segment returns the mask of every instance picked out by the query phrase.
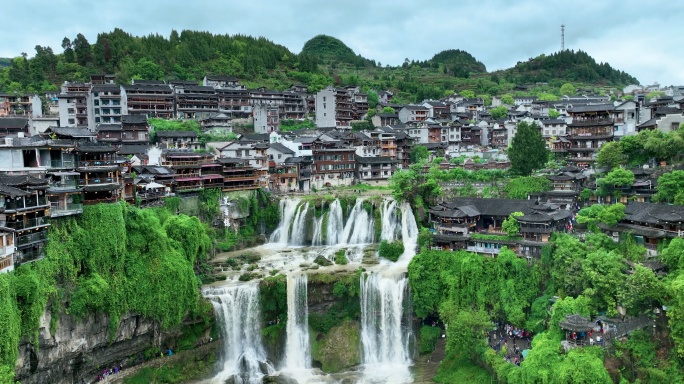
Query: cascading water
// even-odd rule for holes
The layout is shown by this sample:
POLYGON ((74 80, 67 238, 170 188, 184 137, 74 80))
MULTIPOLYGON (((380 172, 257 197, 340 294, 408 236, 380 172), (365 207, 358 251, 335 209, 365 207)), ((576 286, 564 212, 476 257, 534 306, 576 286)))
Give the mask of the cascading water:
POLYGON ((264 375, 275 372, 273 368, 266 360, 266 355, 261 340, 261 322, 258 284, 254 283, 233 286, 210 288, 204 291, 204 296, 208 298, 212 304, 221 328, 223 343, 222 370, 210 382, 223 383, 230 379, 237 384, 254 384, 261 383, 264 375))
POLYGON ((311 355, 309 339, 308 316, 307 287, 307 274, 300 274, 298 275, 288 275, 287 280, 287 314, 288 318, 286 326, 287 335, 286 342, 286 355, 283 370, 287 372, 297 372, 302 376, 304 371, 311 367, 311 355))
POLYGON ((322 229, 323 221, 326 217, 326 215, 322 215, 321 217, 317 218, 316 219, 314 214, 314 229, 312 237, 312 246, 321 246, 323 245, 322 236, 322 229))
POLYGON ((411 383, 412 379, 409 369, 411 363, 408 350, 411 333, 408 322, 403 323, 405 308, 408 304, 407 290, 408 280, 402 271, 398 273, 371 273, 367 277, 361 276, 361 335, 363 347, 364 383, 411 383))
POLYGON ((372 243, 374 240, 374 220, 364 208, 363 203, 365 199, 358 198, 346 222, 340 243, 347 244, 361 244, 372 243))
POLYGON ((292 224, 291 237, 287 243, 293 245, 305 245, 306 225, 306 220, 309 207, 309 202, 302 204, 300 204, 292 224))
POLYGON ((344 229, 344 220, 341 205, 337 198, 330 206, 329 212, 327 216, 326 245, 336 245, 342 242, 342 237, 344 229))
POLYGON ((300 201, 296 199, 284 199, 280 201, 280 213, 281 219, 278 227, 271 235, 268 242, 287 245, 290 237, 290 226, 298 208, 300 201))
POLYGON ((418 241, 418 237, 419 231, 410 204, 404 201, 401 205, 402 220, 401 227, 402 239, 404 247, 404 252, 400 257, 397 263, 401 265, 407 265, 415 255, 418 241))
POLYGON ((396 210, 396 200, 384 200, 381 207, 381 212, 382 228, 380 240, 385 240, 391 242, 395 240, 399 232, 399 223, 397 219, 396 210))

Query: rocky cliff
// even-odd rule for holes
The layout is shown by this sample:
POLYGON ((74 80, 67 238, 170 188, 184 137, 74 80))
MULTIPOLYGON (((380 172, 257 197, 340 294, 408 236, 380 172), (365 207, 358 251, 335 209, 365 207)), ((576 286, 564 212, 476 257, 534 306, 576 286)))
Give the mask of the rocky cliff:
POLYGON ((24 384, 65 383, 89 383, 103 369, 118 365, 129 366, 142 360, 145 351, 163 339, 155 323, 134 314, 123 315, 115 335, 110 341, 109 334, 109 319, 107 315, 92 315, 82 319, 75 319, 67 315, 60 316, 54 328, 54 333, 50 333, 51 315, 47 312, 42 316, 37 345, 25 339, 19 346, 19 356, 16 367, 16 379, 24 384))

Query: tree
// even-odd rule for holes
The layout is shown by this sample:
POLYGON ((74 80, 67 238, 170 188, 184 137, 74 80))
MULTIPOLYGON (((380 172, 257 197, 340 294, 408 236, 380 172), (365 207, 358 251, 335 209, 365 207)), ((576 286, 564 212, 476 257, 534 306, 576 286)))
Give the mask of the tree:
POLYGON ((375 109, 377 105, 379 102, 379 96, 377 92, 373 90, 369 90, 367 93, 369 106, 371 109, 375 109))
POLYGON ((82 66, 84 66, 90 62, 92 53, 91 51, 91 47, 88 41, 85 36, 79 33, 76 38, 73 42, 73 48, 76 59, 78 63, 82 66))
POLYGON ((564 83, 560 88, 560 93, 561 95, 570 96, 574 96, 576 92, 576 88, 570 83, 564 83))
POLYGON ((508 156, 511 163, 511 169, 513 173, 524 176, 528 176, 536 169, 543 167, 547 161, 550 154, 542 137, 538 126, 534 123, 529 124, 525 122, 521 122, 518 126, 517 131, 512 141, 511 147, 508 152, 508 156))
POLYGON ((539 98, 540 101, 558 101, 559 99, 559 97, 553 94, 547 93, 541 93, 538 98, 539 98))
POLYGON ((503 221, 502 226, 502 230, 507 233, 508 237, 515 237, 520 232, 520 227, 517 218, 525 215, 521 212, 514 212, 509 215, 509 217, 503 221))
POLYGON ((560 116, 560 112, 559 112, 555 109, 551 108, 550 110, 549 108, 549 112, 548 114, 551 119, 555 119, 559 117, 560 116))
POLYGON ((410 155, 410 159, 412 164, 417 164, 423 161, 428 159, 429 155, 429 153, 426 146, 422 145, 417 145, 411 150, 410 155))
POLYGON ((606 177, 598 179, 598 185, 599 187, 596 192, 598 196, 605 196, 612 192, 618 193, 620 191, 615 191, 616 187, 618 189, 626 187, 631 187, 634 182, 635 178, 634 174, 630 171, 618 167, 609 172, 606 177))
POLYGON ((603 223, 609 226, 614 226, 625 217, 625 206, 620 203, 609 205, 596 204, 582 209, 578 212, 577 222, 582 223, 587 223, 591 228, 595 229, 595 223, 603 223))
POLYGON ((653 196, 652 200, 656 202, 673 202, 679 198, 680 202, 684 196, 684 171, 676 170, 664 174, 658 178, 657 189, 657 193, 653 196))
POLYGON ((61 45, 64 50, 64 57, 65 61, 70 62, 74 62, 74 53, 70 39, 66 37, 63 38, 62 45, 61 45))
POLYGON ((461 96, 467 99, 471 99, 475 97, 475 92, 471 90, 464 90, 460 92, 460 94, 461 96))
POLYGON ((646 99, 649 100, 655 99, 659 98, 664 95, 664 92, 660 91, 652 91, 646 95, 646 99))
POLYGON ((508 114, 508 108, 502 105, 497 107, 493 108, 489 111, 493 119, 498 120, 505 119, 508 114))
POLYGON ((514 99, 512 95, 508 94, 501 96, 501 102, 504 104, 509 105, 513 105, 514 103, 514 99))
POLYGON ((134 68, 134 79, 155 80, 159 80, 163 79, 164 75, 163 69, 155 63, 145 58, 141 58, 136 64, 134 68))
POLYGON ((608 142, 603 145, 598 153, 596 161, 598 166, 605 168, 610 170, 626 162, 626 157, 623 152, 620 142, 608 142))
POLYGON ((510 179, 504 188, 508 198, 517 199, 527 199, 530 193, 534 193, 548 191, 552 189, 551 183, 549 179, 545 177, 538 177, 530 176, 528 177, 518 177, 510 179))
POLYGON ((381 113, 386 114, 396 114, 396 112, 394 108, 387 106, 381 110, 381 113))

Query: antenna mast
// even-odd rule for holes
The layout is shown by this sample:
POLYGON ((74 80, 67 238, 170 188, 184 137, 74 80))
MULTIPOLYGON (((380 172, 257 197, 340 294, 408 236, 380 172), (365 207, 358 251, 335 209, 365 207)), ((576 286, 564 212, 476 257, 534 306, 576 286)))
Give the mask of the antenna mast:
POLYGON ((563 23, 561 26, 561 51, 564 51, 564 36, 565 26, 563 23))

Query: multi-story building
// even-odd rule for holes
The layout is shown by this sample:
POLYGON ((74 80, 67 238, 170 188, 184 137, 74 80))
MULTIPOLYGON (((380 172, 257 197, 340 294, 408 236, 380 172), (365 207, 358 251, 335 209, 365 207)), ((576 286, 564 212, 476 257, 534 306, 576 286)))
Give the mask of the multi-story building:
POLYGON ((353 180, 356 169, 355 152, 355 148, 326 148, 320 145, 316 145, 312 150, 313 154, 313 174, 312 185, 319 189, 328 186, 351 185, 353 180))
POLYGON ((121 117, 128 113, 122 100, 122 88, 118 85, 107 83, 108 84, 94 85, 92 86, 88 100, 88 110, 89 126, 92 130, 99 124, 117 124, 121 122, 121 117))
POLYGON ((213 168, 213 155, 205 152, 197 152, 193 150, 168 149, 163 151, 161 155, 161 165, 169 168, 174 171, 174 192, 179 193, 192 192, 205 188, 203 176, 205 176, 208 181, 207 185, 213 184, 214 179, 219 179, 221 176, 215 177, 215 173, 209 172, 205 175, 202 174, 203 167, 213 168))
POLYGON ((329 86, 315 94, 316 127, 327 127, 350 128, 353 117, 353 100, 349 92, 346 89, 329 86))
POLYGON ((202 148, 202 144, 199 140, 197 132, 191 131, 156 131, 155 134, 159 143, 163 144, 170 149, 184 149, 197 150, 202 148))
POLYGON ((29 119, 25 117, 0 117, 0 138, 7 136, 14 135, 28 135, 29 131, 29 119))
POLYGON ((212 87, 216 89, 231 89, 240 87, 239 80, 235 77, 229 76, 206 75, 203 80, 202 85, 206 87, 212 87))
POLYGON ((294 90, 286 91, 282 93, 284 103, 280 108, 280 117, 283 119, 301 120, 306 118, 307 110, 306 87, 302 92, 300 87, 294 87, 294 90))
MULTIPOLYGON (((47 231, 50 206, 46 196, 47 180, 25 175, 0 176, 0 231, 5 242, 9 243, 7 239, 13 235, 14 253, 13 263, 15 266, 44 257, 44 246, 47 240, 47 231)), ((4 253, 7 258, 8 249, 4 248, 4 253)))
POLYGON ((121 117, 121 123, 122 135, 121 140, 122 144, 133 145, 146 145, 150 143, 149 128, 146 116, 142 115, 125 115, 121 117))
POLYGON ((197 119, 204 118, 213 113, 217 113, 219 108, 218 97, 214 88, 209 86, 202 86, 186 84, 175 85, 175 101, 176 117, 183 119, 197 119))
POLYGON ((27 94, 20 94, 0 93, 0 116, 30 116, 34 118, 42 116, 42 102, 39 96, 27 94))
POLYGON ((425 121, 428 117, 429 110, 425 107, 421 105, 405 105, 399 110, 398 115, 399 119, 402 123, 409 124, 419 124, 425 121))
POLYGON ((89 122, 88 107, 91 96, 90 92, 91 88, 90 83, 70 82, 65 82, 61 88, 61 92, 58 96, 58 103, 60 122, 60 127, 88 127, 89 122))
POLYGON ((363 157, 357 156, 356 159, 357 166, 356 171, 356 178, 362 182, 386 183, 391 176, 393 175, 397 168, 397 160, 387 156, 363 157))
POLYGON ((614 135, 613 121, 614 106, 611 104, 600 104, 596 105, 587 105, 568 109, 568 112, 572 118, 572 123, 568 125, 566 130, 571 144, 568 150, 568 156, 567 161, 570 165, 574 165, 581 168, 587 168, 592 166, 596 160, 596 156, 601 147, 607 142, 613 141, 614 135))
POLYGON ((83 188, 83 204, 95 204, 103 202, 110 203, 126 198, 123 187, 124 183, 122 175, 122 164, 117 155, 118 149, 106 143, 80 143, 71 151, 75 154, 76 170, 78 173, 79 187, 83 188))
POLYGON ((170 118, 174 116, 174 91, 170 86, 159 81, 136 81, 131 85, 126 85, 122 86, 122 100, 128 113, 132 115, 143 115, 149 117, 166 118, 170 118))
POLYGON ((256 104, 253 111, 254 121, 254 129, 255 133, 260 134, 268 133, 276 131, 280 127, 279 107, 266 104, 256 104))
POLYGON ((217 159, 217 162, 223 166, 222 172, 223 176, 223 191, 227 192, 239 190, 249 190, 262 188, 262 174, 260 169, 251 165, 247 159, 222 157, 217 159))
POLYGON ((251 116, 252 110, 252 106, 250 100, 250 92, 243 88, 231 89, 233 88, 222 88, 216 89, 218 100, 218 107, 220 112, 227 113, 233 118, 242 118, 251 116))

